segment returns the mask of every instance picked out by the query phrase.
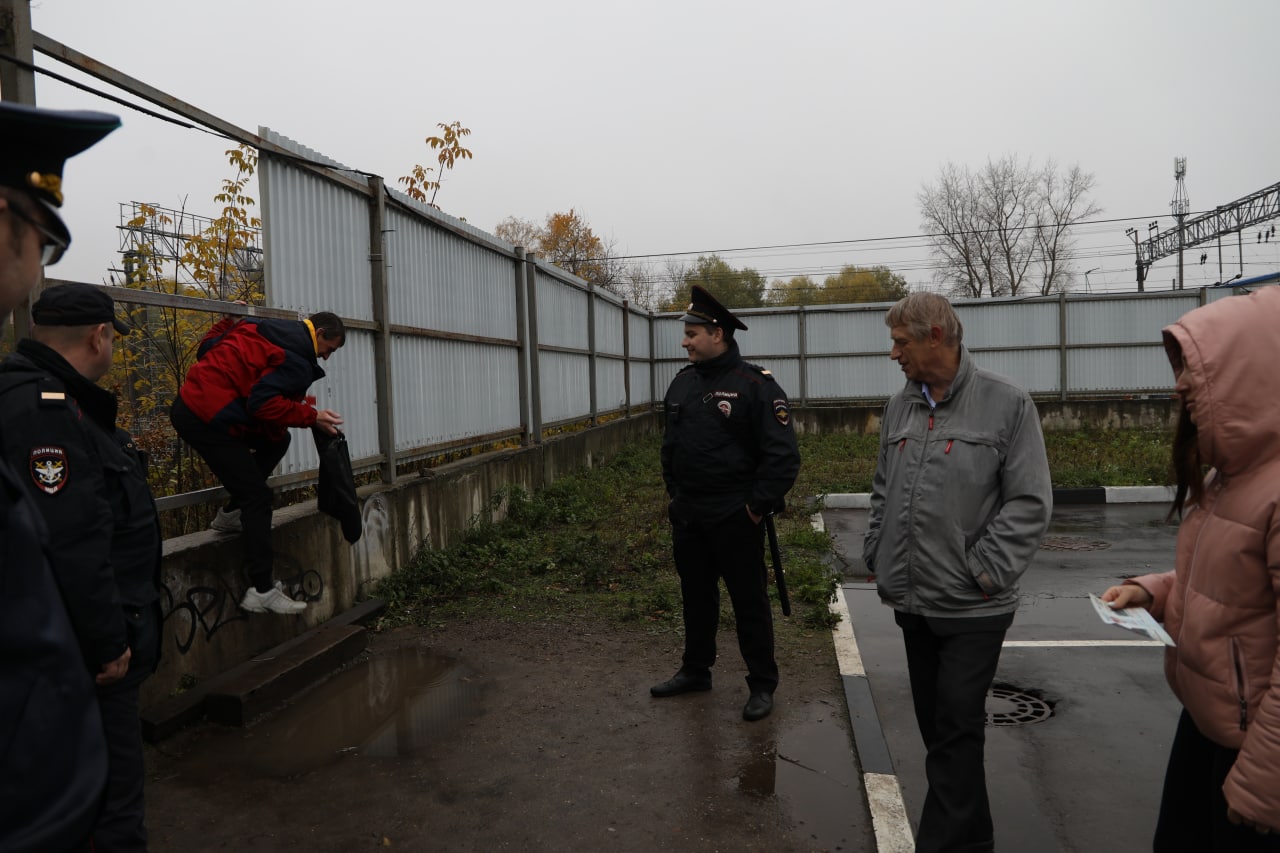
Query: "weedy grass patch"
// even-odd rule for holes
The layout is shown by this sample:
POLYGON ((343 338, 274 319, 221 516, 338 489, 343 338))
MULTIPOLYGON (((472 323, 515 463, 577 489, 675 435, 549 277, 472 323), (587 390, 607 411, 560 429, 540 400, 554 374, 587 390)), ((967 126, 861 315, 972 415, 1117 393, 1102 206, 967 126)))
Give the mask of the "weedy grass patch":
MULTIPOLYGON (((389 601, 384 624, 443 625, 453 619, 480 617, 513 620, 570 620, 585 613, 677 634, 681 631, 681 595, 672 557, 666 494, 659 461, 660 436, 654 435, 625 448, 603 465, 567 476, 534 495, 514 486, 498 494, 453 546, 443 549, 422 548, 408 566, 381 582, 375 594, 389 601)), ((791 496, 792 509, 776 519, 793 610, 792 619, 776 618, 778 634, 829 627, 834 619, 828 608, 837 584, 829 534, 812 529, 808 507, 826 494, 869 491, 874 473, 878 435, 801 435, 802 470, 791 496)), ((1155 430, 1083 430, 1045 435, 1055 487, 1168 484, 1170 432, 1155 430)), ((732 625, 732 609, 723 595, 722 624, 732 625)))

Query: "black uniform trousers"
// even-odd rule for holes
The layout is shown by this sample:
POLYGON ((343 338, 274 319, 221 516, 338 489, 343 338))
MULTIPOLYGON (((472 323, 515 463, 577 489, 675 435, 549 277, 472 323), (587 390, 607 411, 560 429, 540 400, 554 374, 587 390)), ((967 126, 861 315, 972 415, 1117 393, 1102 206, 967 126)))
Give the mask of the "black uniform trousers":
POLYGON ((260 435, 232 436, 223 430, 205 423, 189 409, 179 396, 171 407, 171 420, 178 435, 199 453, 230 494, 230 507, 239 509, 241 513, 243 555, 249 578, 259 592, 268 592, 272 586, 273 549, 271 544, 272 492, 266 481, 287 451, 290 441, 287 432, 282 440, 274 441, 260 435))
POLYGON ((92 831, 93 853, 146 853, 148 836, 145 827, 144 781, 145 775, 144 754, 139 713, 140 684, 153 673, 158 662, 163 617, 158 602, 146 606, 126 609, 131 655, 128 673, 120 682, 97 688, 98 702, 108 750, 108 776, 102 807, 92 831))
POLYGON ((895 611, 895 620, 903 632, 915 714, 927 752, 925 766, 928 789, 916 841, 916 853, 988 853, 994 849, 994 833, 985 778, 984 755, 985 744, 986 698, 996 671, 1004 637, 1014 615, 966 618, 932 618, 895 611))
POLYGON ((1280 837, 1275 834, 1260 835, 1249 827, 1231 824, 1227 818, 1227 805, 1222 787, 1238 755, 1239 751, 1218 745, 1201 733, 1185 708, 1180 717, 1169 758, 1153 845, 1156 853, 1280 853, 1280 837))
POLYGON ((716 658, 716 636, 719 620, 719 578, 723 577, 734 609, 739 649, 748 669, 747 681, 750 691, 774 692, 778 682, 778 668, 775 660, 772 614, 766 583, 767 579, 763 556, 764 524, 754 524, 743 507, 725 519, 712 522, 683 520, 672 516, 674 557, 682 588, 685 643, 682 669, 692 674, 708 676, 716 658))

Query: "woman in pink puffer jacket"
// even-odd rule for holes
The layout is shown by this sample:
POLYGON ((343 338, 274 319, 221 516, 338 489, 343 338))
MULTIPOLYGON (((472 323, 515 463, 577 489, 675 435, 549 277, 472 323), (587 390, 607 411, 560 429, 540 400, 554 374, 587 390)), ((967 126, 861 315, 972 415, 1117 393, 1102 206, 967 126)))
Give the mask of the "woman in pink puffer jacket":
POLYGON ((1166 650, 1166 678, 1184 707, 1171 750, 1154 844, 1155 851, 1280 851, 1280 525, 1280 287, 1267 287, 1249 295, 1225 298, 1190 312, 1163 331, 1182 409, 1172 451, 1178 487, 1171 514, 1180 516, 1175 571, 1139 577, 1107 590, 1101 597, 1115 607, 1146 606, 1165 626, 1177 646, 1166 650))

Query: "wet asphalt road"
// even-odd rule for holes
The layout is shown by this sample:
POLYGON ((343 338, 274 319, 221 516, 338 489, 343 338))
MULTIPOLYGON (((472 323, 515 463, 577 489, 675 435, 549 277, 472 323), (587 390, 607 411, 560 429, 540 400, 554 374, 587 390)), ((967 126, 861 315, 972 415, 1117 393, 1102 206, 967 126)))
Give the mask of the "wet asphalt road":
MULTIPOLYGON (((996 830, 996 850, 1003 852, 1149 850, 1166 759, 1180 709, 1163 677, 1161 647, 1144 645, 1141 636, 1100 622, 1087 595, 1101 592, 1121 577, 1172 568, 1176 526, 1163 523, 1167 504, 1118 505, 1059 507, 1046 538, 1071 550, 1041 550, 1021 583, 1022 602, 1001 658, 995 681, 1052 705, 1052 717, 1019 725, 987 727, 987 775, 996 830), (1089 641, 1111 641, 1108 645, 1071 645, 1089 641)), ((901 636, 889 608, 881 604, 860 558, 867 513, 856 510, 825 510, 824 521, 845 561, 845 594, 879 718, 914 832, 927 788, 923 770, 924 751, 914 719, 901 636)), ((1043 706, 991 699, 987 711, 1014 713, 1035 720, 1043 706)))

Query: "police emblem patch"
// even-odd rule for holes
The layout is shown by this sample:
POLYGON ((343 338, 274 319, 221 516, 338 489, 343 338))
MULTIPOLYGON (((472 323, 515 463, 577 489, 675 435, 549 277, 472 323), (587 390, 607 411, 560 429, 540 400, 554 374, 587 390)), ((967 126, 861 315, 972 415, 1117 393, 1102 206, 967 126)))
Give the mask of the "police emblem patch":
POLYGON ((65 451, 62 447, 52 446, 42 446, 32 449, 30 454, 29 469, 34 482, 43 491, 50 495, 58 493, 67 483, 69 472, 65 451))
POLYGON ((789 409, 787 401, 784 398, 773 401, 774 414, 777 421, 783 426, 789 425, 789 409))
POLYGON ((721 399, 717 404, 718 407, 721 412, 726 418, 730 417, 732 409, 732 404, 726 400, 721 399))

